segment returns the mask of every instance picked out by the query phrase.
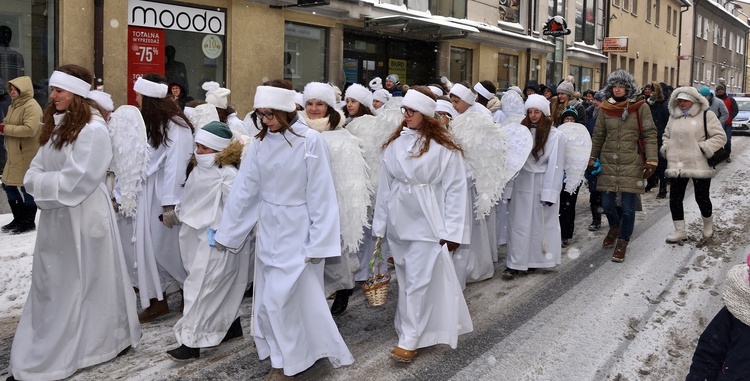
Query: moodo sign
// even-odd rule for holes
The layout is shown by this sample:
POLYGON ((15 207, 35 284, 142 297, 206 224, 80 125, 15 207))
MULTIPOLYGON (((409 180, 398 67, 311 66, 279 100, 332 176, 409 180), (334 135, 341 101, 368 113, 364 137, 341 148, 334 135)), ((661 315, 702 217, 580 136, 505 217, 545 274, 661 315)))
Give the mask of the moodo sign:
POLYGON ((203 9, 141 0, 128 0, 128 25, 142 27, 164 29, 220 35, 225 35, 225 13, 203 9))

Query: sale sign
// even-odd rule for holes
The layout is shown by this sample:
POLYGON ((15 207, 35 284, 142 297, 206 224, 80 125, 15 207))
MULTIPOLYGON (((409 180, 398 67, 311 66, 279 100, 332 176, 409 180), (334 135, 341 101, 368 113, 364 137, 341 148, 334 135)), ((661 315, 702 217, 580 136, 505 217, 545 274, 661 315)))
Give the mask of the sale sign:
POLYGON ((158 29, 128 26, 128 76, 129 80, 128 93, 128 105, 137 105, 133 86, 138 78, 149 73, 155 73, 163 76, 165 72, 165 35, 164 30, 158 29))

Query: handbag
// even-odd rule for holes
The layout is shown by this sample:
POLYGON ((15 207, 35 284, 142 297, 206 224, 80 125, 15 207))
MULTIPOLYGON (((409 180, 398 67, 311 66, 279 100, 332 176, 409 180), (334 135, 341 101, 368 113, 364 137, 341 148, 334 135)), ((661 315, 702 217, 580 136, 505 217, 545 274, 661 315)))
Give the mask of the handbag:
MULTIPOLYGON (((713 156, 707 159, 708 165, 711 167, 715 167, 719 164, 725 161, 729 158, 729 153, 722 147, 714 152, 713 156)), ((706 117, 707 111, 704 111, 703 121, 704 123, 704 131, 705 139, 708 140, 709 138, 707 131, 707 121, 706 117)))
POLYGON ((636 110, 636 115, 638 127, 638 131, 637 148, 641 157, 642 161, 642 166, 644 169, 643 174, 643 178, 646 179, 652 176, 655 172, 655 168, 648 168, 646 158, 646 141, 645 137, 643 133, 643 129, 639 110, 636 110))
POLYGON ((379 237, 376 242, 375 248, 373 252, 372 257, 369 262, 369 266, 371 274, 363 285, 363 291, 370 305, 374 307, 384 305, 387 299, 391 277, 387 267, 384 273, 380 273, 380 266, 385 262, 382 256, 381 249, 381 242, 382 238, 379 237), (375 268, 375 262, 378 262, 377 272, 375 268))

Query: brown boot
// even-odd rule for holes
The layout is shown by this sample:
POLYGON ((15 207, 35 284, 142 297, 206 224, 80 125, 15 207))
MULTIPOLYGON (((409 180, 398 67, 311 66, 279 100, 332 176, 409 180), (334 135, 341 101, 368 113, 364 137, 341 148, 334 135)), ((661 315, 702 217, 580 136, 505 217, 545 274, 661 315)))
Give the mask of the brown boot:
POLYGON ((163 300, 160 301, 156 299, 150 299, 150 306, 143 311, 139 315, 139 322, 142 324, 150 322, 158 318, 166 315, 170 313, 167 301, 167 295, 164 293, 163 300))
POLYGON ((627 248, 629 241, 622 239, 617 239, 616 242, 615 248, 612 259, 613 262, 617 262, 619 263, 624 262, 627 248))
POLYGON ((618 236, 620 231, 620 227, 616 227, 610 227, 608 232, 606 236, 603 241, 603 247, 605 248, 609 248, 613 247, 614 244, 617 239, 618 236))

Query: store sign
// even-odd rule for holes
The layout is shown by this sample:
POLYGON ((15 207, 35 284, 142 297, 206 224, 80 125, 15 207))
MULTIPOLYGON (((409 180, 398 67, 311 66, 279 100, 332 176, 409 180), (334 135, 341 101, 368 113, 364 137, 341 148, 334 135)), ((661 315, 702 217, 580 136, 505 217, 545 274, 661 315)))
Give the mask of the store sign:
POLYGON ((399 81, 402 85, 407 83, 406 68, 407 70, 407 61, 400 59, 389 59, 388 70, 388 74, 397 74, 399 77, 399 81))
POLYGON ((544 24, 543 29, 543 35, 548 35, 554 37, 558 37, 571 34, 571 30, 567 28, 567 24, 564 18, 560 16, 555 16, 548 21, 548 22, 544 24))
POLYGON ((285 26, 285 35, 290 36, 309 39, 317 40, 321 40, 321 29, 296 24, 286 23, 285 26))
POLYGON ((137 105, 133 88, 136 80, 146 74, 151 73, 155 73, 163 76, 165 73, 165 33, 163 29, 143 28, 130 26, 128 29, 128 76, 129 80, 128 93, 128 105, 137 105))
POLYGON ((201 46, 202 46, 202 50, 205 56, 210 59, 216 59, 222 54, 223 50, 223 43, 219 37, 215 35, 206 35, 203 39, 201 46))
POLYGON ((603 41, 603 53, 626 53, 628 50, 628 37, 605 37, 603 41))
POLYGON ((133 26, 174 30, 201 33, 207 33, 221 35, 225 35, 225 13, 221 12, 183 6, 172 4, 166 4, 142 0, 128 0, 128 25, 133 26))

